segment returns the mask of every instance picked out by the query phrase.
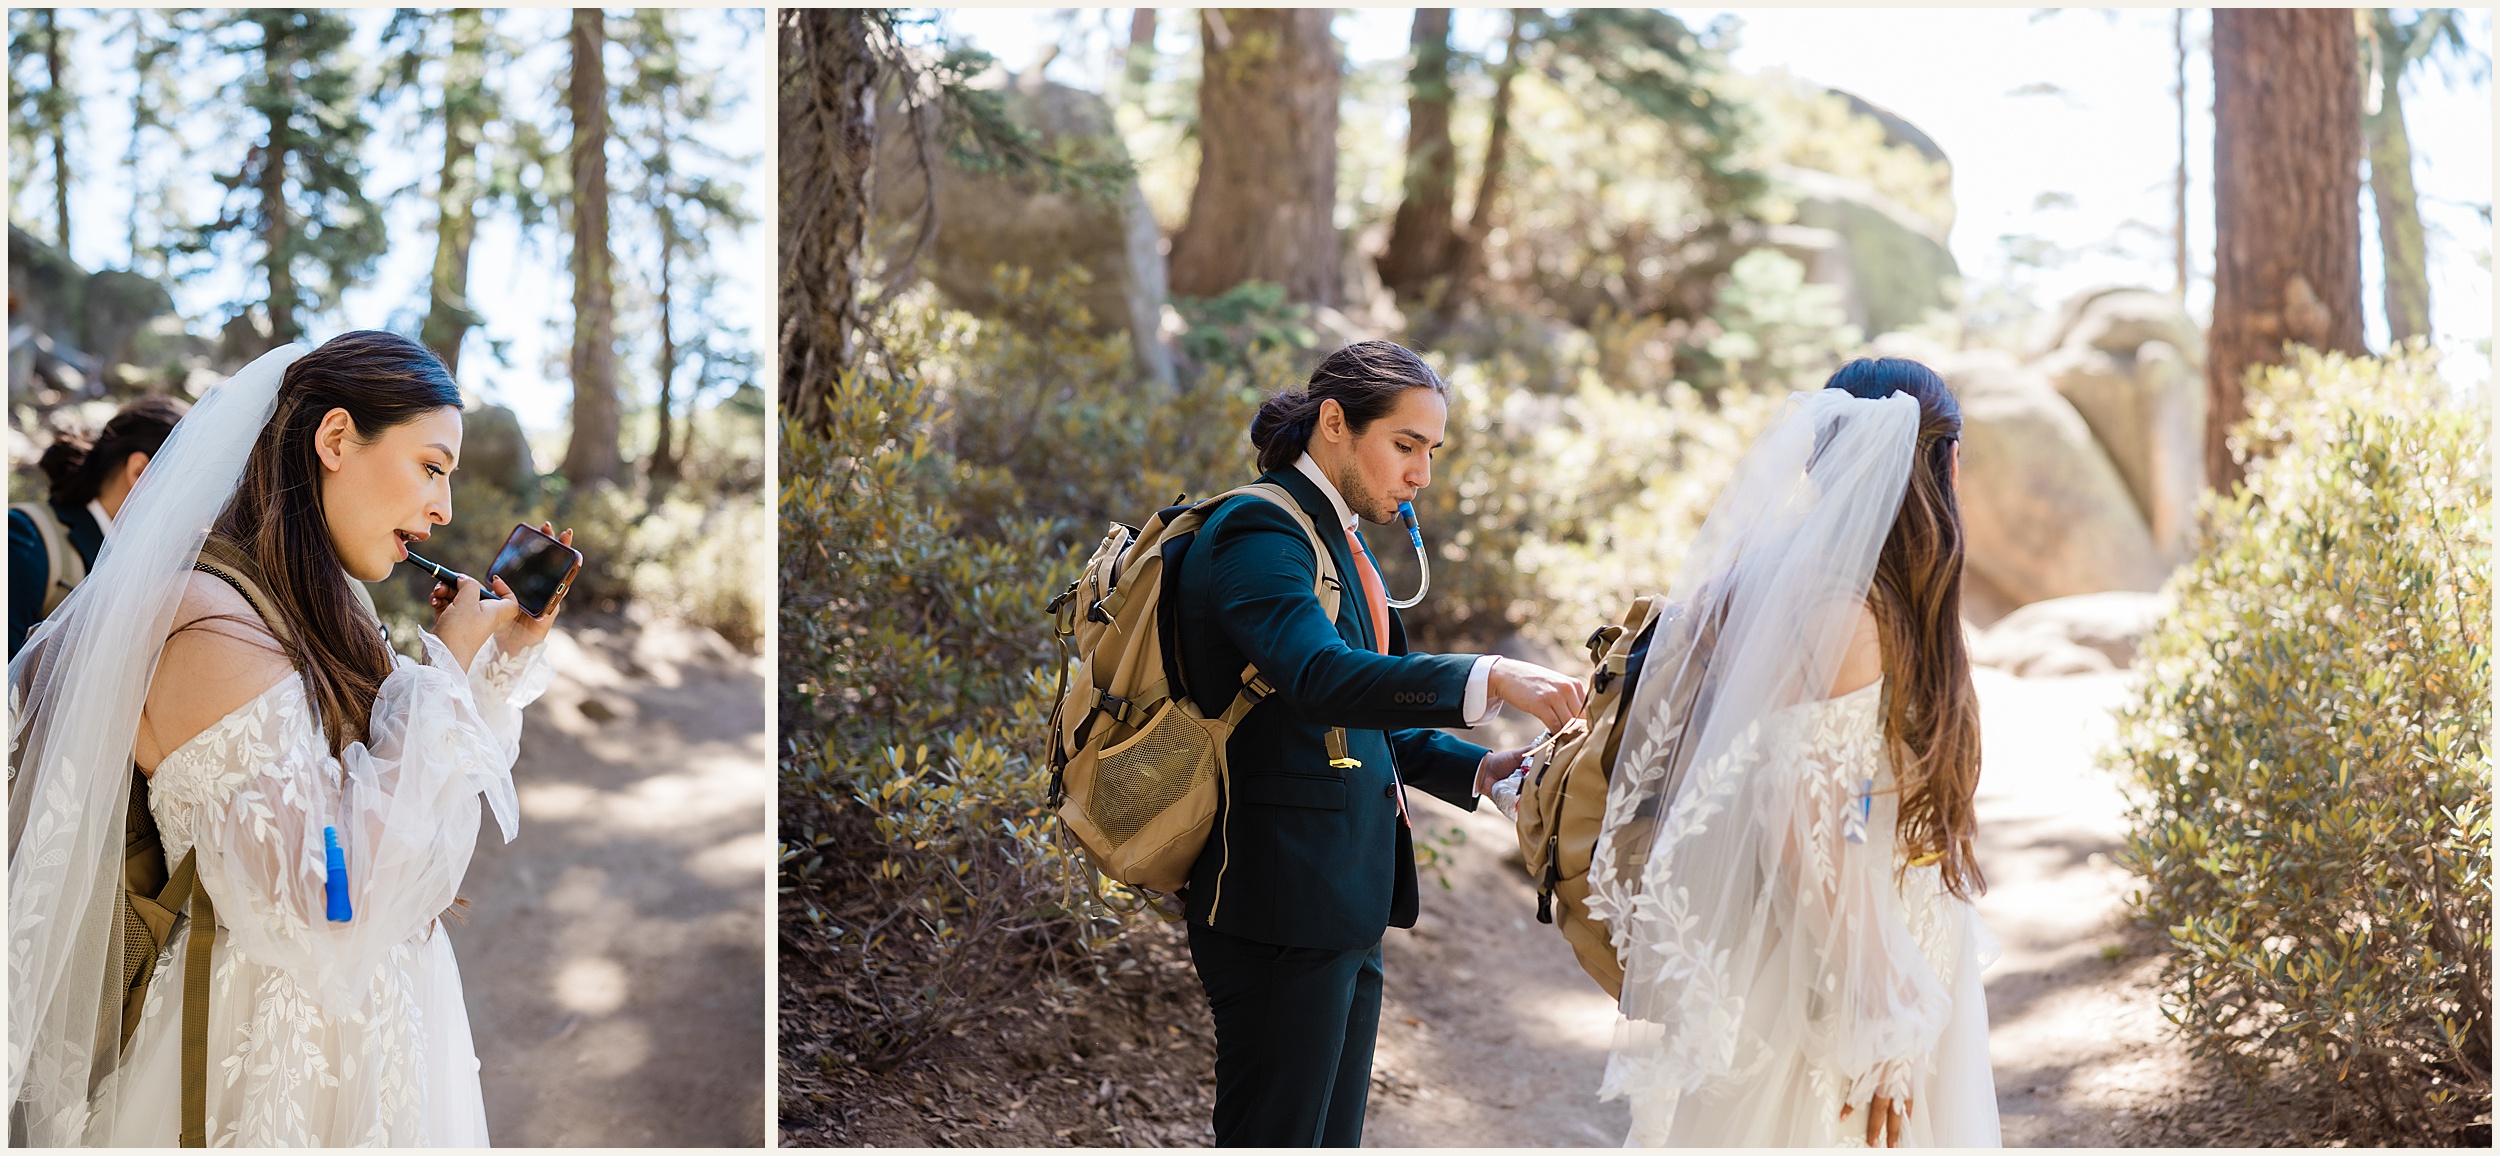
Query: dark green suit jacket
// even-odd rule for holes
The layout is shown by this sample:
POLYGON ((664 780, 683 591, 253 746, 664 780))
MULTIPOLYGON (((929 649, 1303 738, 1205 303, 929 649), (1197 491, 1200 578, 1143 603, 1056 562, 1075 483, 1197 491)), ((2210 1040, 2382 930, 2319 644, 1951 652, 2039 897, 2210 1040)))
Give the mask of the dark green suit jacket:
MULTIPOLYGON (((26 636, 41 620, 50 564, 39 529, 30 518, 12 509, 8 516, 9 553, 7 651, 12 658, 22 646, 26 636)), ((84 506, 71 508, 55 504, 52 508, 68 539, 91 572, 104 542, 103 529, 84 506)))
POLYGON ((1232 702, 1243 666, 1254 663, 1275 692, 1252 709, 1228 742, 1231 789, 1187 887, 1187 917, 1195 923, 1247 939, 1284 946, 1344 950, 1375 945, 1387 926, 1413 927, 1418 907, 1411 835, 1398 819, 1391 768, 1409 785, 1472 811, 1474 773, 1486 750, 1431 728, 1464 726, 1463 695, 1475 655, 1410 655, 1396 611, 1390 610, 1389 654, 1376 653, 1356 566, 1327 495, 1297 470, 1288 468, 1261 477, 1293 494, 1329 546, 1345 588, 1333 626, 1313 591, 1317 564, 1307 537, 1286 512, 1258 498, 1232 498, 1208 521, 1182 553, 1175 586, 1180 664, 1190 696, 1211 716, 1232 702), (1347 728, 1348 754, 1362 765, 1344 771, 1330 767, 1324 739, 1331 726, 1347 728))

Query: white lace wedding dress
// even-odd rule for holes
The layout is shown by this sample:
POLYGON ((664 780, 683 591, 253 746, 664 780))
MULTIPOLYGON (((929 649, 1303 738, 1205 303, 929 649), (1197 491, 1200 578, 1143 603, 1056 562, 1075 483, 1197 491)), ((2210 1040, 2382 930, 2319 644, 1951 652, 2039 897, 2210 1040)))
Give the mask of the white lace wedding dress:
MULTIPOLYGON (((150 779, 150 800, 170 868, 192 849, 222 929, 214 947, 209 1014, 206 1125, 211 1146, 487 1145, 479 1077, 457 965, 438 918, 453 902, 477 839, 483 795, 508 841, 518 819, 512 778, 523 709, 552 679, 543 645, 509 656, 489 641, 465 674, 438 640, 427 634, 425 665, 401 658, 376 700, 368 741, 333 759, 301 679, 289 676, 164 757, 150 779), (348 853, 353 918, 343 923, 326 920, 324 828, 335 826, 348 853)), ((123 1067, 107 1080, 94 1104, 93 1143, 116 1146, 173 1146, 178 1139, 184 932, 164 948, 123 1067)))
POLYGON ((1939 869, 1896 860, 1894 779, 1883 746, 1880 681, 1852 693, 1784 708, 1749 728, 1722 756, 1695 768, 1659 836, 1660 848, 1691 838, 1735 808, 1779 818, 1745 889, 1766 925, 1738 956, 1677 931, 1695 925, 1684 906, 1691 894, 1655 862, 1631 918, 1644 924, 1636 938, 1659 957, 1633 966, 1671 1005, 1660 1022, 1624 1018, 1602 1095, 1628 1098, 1633 1122, 1627 1145, 1680 1146, 1863 1146, 1867 1098, 1879 1094, 1913 1101, 1902 1143, 1922 1147, 1993 1147, 2001 1142, 1987 1043, 1987 1015, 1980 971, 1997 949, 1970 904, 1941 887, 1939 869), (1839 1115, 1845 1103, 1861 1106, 1847 1121, 1839 1115))

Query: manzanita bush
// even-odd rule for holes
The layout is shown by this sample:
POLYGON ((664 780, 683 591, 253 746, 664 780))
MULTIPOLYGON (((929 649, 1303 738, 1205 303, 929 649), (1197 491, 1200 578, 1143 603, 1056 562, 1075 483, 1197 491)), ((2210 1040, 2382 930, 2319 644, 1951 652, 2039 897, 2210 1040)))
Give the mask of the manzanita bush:
POLYGON ((2492 621, 2487 406, 2442 384, 2419 345, 2384 361, 2311 354, 2258 377, 2231 446, 2248 470, 2244 487, 2205 506, 2208 545, 2173 578, 2178 610, 2143 646, 2144 697, 2125 714, 2116 758, 2140 789, 2128 855, 2145 882, 2140 911, 2169 937, 2165 1013, 2198 1049, 2248 1080, 2279 1078, 2322 1102, 2337 1133, 2367 1143, 2489 1143, 2491 1102, 2490 625, 2492 621))

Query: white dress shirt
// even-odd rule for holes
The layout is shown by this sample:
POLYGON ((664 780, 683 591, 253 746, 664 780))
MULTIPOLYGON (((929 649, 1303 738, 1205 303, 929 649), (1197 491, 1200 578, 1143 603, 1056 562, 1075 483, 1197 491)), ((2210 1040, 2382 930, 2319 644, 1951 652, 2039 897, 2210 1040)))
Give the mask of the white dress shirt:
MULTIPOLYGON (((1476 727, 1500 712, 1502 705, 1498 700, 1489 701, 1489 675, 1499 656, 1484 655, 1477 658, 1470 670, 1462 705, 1464 726, 1476 727)), ((1329 500, 1337 515, 1340 526, 1349 532, 1357 532, 1357 517, 1346 504, 1340 493, 1306 451, 1296 461, 1295 468, 1314 483, 1329 500)), ((1358 558, 1357 565, 1365 564, 1358 558)))
POLYGON ((109 541, 113 533, 113 520, 102 505, 99 499, 91 499, 86 505, 86 509, 97 523, 104 539, 109 541))

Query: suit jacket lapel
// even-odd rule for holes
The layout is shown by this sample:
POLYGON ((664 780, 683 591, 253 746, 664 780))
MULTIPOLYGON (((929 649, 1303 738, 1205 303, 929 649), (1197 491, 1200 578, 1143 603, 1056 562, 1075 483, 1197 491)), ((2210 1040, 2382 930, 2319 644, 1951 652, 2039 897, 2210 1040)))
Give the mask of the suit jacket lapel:
POLYGON ((1346 623, 1355 623, 1350 643, 1360 649, 1375 649, 1370 636, 1371 626, 1356 561, 1351 555, 1343 527, 1338 521, 1334 505, 1300 470, 1289 467, 1268 473, 1258 480, 1280 485, 1294 496, 1331 552, 1341 589, 1338 622, 1341 635, 1346 634, 1346 623))

